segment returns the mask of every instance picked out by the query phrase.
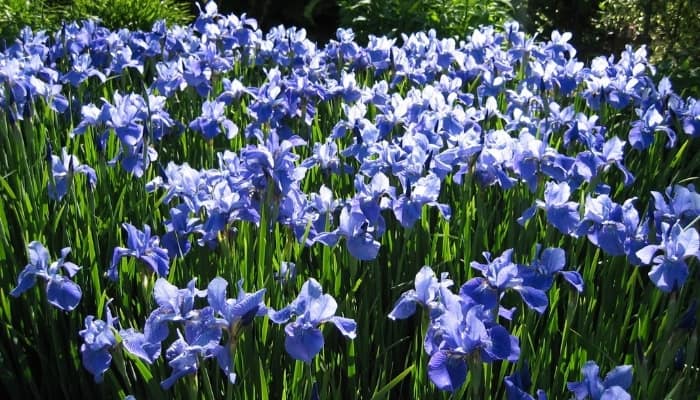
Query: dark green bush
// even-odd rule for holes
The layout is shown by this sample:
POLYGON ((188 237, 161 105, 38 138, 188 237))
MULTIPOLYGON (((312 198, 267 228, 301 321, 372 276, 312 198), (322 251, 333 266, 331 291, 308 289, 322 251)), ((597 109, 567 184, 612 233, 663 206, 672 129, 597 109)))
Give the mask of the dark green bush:
POLYGON ((193 16, 190 10, 190 4, 182 0, 0 0, 0 48, 3 42, 11 43, 24 26, 29 26, 36 30, 53 30, 60 26, 60 21, 82 20, 89 18, 97 18, 101 20, 102 24, 112 29, 125 28, 150 30, 154 22, 163 19, 170 24, 185 24, 191 22, 193 16))
MULTIPOLYGON (((229 0, 217 2, 220 13, 225 14, 233 13, 237 15, 244 13, 248 16, 256 19, 261 29, 266 31, 275 26, 282 24, 288 27, 293 26, 306 29, 308 38, 322 44, 335 37, 335 33, 339 25, 338 14, 338 6, 334 0, 229 0)), ((197 10, 194 4, 197 0, 193 0, 193 10, 197 10)))
POLYGON ((547 38, 552 30, 573 32, 572 42, 579 52, 578 58, 587 59, 603 54, 619 54, 628 43, 637 46, 646 45, 649 51, 651 61, 656 65, 659 74, 671 76, 677 91, 692 96, 700 96, 700 54, 697 50, 700 46, 700 19, 697 14, 700 9, 700 0, 584 0, 573 2, 565 0, 517 0, 516 9, 522 10, 517 19, 522 22, 530 33, 538 32, 547 38))
POLYGON ((651 59, 657 66, 659 73, 671 76, 679 92, 684 90, 690 95, 696 96, 700 95, 700 38, 700 19, 697 14, 700 9, 700 0, 677 0, 663 1, 641 0, 602 0, 600 4, 600 14, 596 21, 597 28, 617 38, 618 44, 630 43, 647 44, 650 51, 651 59))
POLYGON ((481 25, 494 24, 498 26, 507 20, 513 17, 513 7, 510 0, 419 0, 415 1, 401 0, 337 0, 340 8, 340 20, 341 26, 350 27, 354 30, 358 39, 363 40, 370 34, 379 35, 386 35, 395 37, 405 33, 435 29, 439 35, 444 37, 453 36, 464 37, 472 29, 481 25))
POLYGON ((63 20, 78 20, 88 18, 97 18, 101 20, 103 25, 112 29, 117 29, 121 28, 150 30, 154 22, 163 19, 172 24, 185 24, 192 20, 188 4, 175 0, 74 0, 67 4, 56 7, 63 20))

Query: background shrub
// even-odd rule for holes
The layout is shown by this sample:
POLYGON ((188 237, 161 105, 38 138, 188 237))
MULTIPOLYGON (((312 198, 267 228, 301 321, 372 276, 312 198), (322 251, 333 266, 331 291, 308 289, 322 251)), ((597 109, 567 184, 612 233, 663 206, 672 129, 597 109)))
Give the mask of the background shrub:
POLYGON ((154 22, 164 19, 170 24, 186 24, 192 20, 188 4, 176 0, 73 0, 57 6, 56 11, 63 20, 79 20, 87 18, 99 18, 104 26, 113 29, 127 28, 131 30, 139 29, 150 30, 154 22))
POLYGON ((0 0, 0 44, 3 40, 12 39, 17 36, 22 27, 26 26, 52 28, 56 21, 56 15, 47 7, 47 3, 42 0, 29 1, 25 0, 0 0))
POLYGON ((616 47, 620 47, 627 43, 646 44, 650 50, 651 58, 661 73, 672 77, 679 91, 685 90, 688 94, 696 95, 700 94, 700 57, 697 50, 700 46, 700 19, 697 15, 700 5, 699 0, 681 0, 661 1, 639 0, 605 0, 599 3, 600 12, 595 24, 598 29, 609 33, 616 38, 616 47))
POLYGON ((352 27, 361 42, 370 34, 391 36, 396 37, 402 33, 424 31, 435 29, 439 36, 447 37, 452 36, 463 36, 472 29, 481 25, 492 25, 501 26, 504 21, 513 18, 513 6, 509 0, 474 1, 470 0, 422 0, 416 1, 394 0, 364 0, 360 1, 346 0, 338 0, 341 26, 352 27))
POLYGON ((193 20, 193 14, 190 9, 190 4, 179 0, 0 0, 0 44, 4 41, 11 43, 25 25, 35 30, 54 30, 59 27, 61 21, 81 20, 91 18, 97 18, 102 21, 102 25, 111 29, 127 28, 133 30, 137 29, 150 30, 154 22, 164 19, 170 24, 186 24, 193 20))
POLYGON ((648 0, 585 0, 576 2, 539 0, 524 0, 517 3, 514 7, 519 11, 515 17, 532 33, 538 32, 547 38, 552 30, 573 32, 572 42, 578 50, 578 58, 587 60, 602 54, 619 54, 628 43, 634 46, 646 45, 649 51, 650 60, 656 65, 659 75, 667 75, 673 78, 674 86, 679 92, 694 96, 700 94, 700 58, 696 49, 700 46, 700 20, 697 16, 697 11, 700 7, 700 0, 674 0, 670 1, 648 0))

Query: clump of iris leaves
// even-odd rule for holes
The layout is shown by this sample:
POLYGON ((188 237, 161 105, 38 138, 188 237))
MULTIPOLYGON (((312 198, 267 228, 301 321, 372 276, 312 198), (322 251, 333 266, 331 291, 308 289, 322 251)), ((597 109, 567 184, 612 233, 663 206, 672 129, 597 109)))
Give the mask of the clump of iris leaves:
POLYGON ((3 391, 10 397, 263 398, 539 398, 614 399, 698 395, 697 315, 700 196, 692 185, 699 170, 700 102, 674 94, 670 80, 657 76, 644 48, 628 48, 621 54, 580 62, 566 32, 541 40, 526 36, 516 23, 477 29, 462 39, 436 37, 434 31, 401 35, 400 40, 371 35, 365 47, 355 42, 351 30, 338 29, 337 39, 322 45, 307 40, 303 29, 278 27, 262 33, 253 19, 222 14, 209 2, 191 26, 154 25, 152 31, 107 30, 94 21, 73 22, 50 34, 27 29, 0 54, 0 261, 0 311, 3 391))

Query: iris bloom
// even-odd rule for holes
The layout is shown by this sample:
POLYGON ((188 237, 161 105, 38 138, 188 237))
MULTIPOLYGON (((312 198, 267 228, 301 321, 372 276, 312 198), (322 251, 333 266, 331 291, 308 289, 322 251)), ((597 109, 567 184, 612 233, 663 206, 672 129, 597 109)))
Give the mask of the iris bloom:
POLYGON ((58 308, 65 311, 72 311, 78 304, 82 296, 82 292, 80 286, 70 280, 76 273, 81 268, 72 262, 65 261, 65 259, 71 251, 70 247, 62 248, 60 258, 49 264, 49 255, 48 251, 42 244, 37 241, 33 241, 28 245, 29 255, 29 262, 19 276, 17 286, 9 293, 16 298, 26 291, 32 288, 36 283, 36 277, 40 277, 44 279, 48 282, 46 290, 49 303, 58 308), (63 268, 68 277, 60 273, 63 268))
POLYGON ((62 150, 62 157, 51 154, 52 178, 48 185, 48 193, 50 198, 54 200, 59 201, 67 194, 73 177, 75 173, 80 173, 87 176, 89 185, 93 190, 96 185, 97 177, 94 169, 85 164, 81 164, 77 157, 68 153, 64 147, 62 150))
POLYGON ((426 335, 425 347, 430 357, 428 365, 428 375, 430 379, 439 389, 452 392, 456 391, 465 382, 468 370, 467 360, 476 356, 480 361, 489 362, 496 360, 518 360, 520 350, 517 338, 511 336, 503 326, 491 322, 482 305, 470 304, 463 296, 458 296, 460 300, 447 303, 445 312, 433 321, 426 335))
POLYGON ((80 350, 84 367, 93 375, 96 383, 102 382, 104 377, 104 373, 108 370, 111 363, 112 357, 110 351, 117 345, 117 341, 113 330, 114 330, 117 319, 113 317, 108 307, 105 307, 107 315, 106 320, 100 320, 91 315, 85 317, 85 329, 81 330, 79 334, 83 340, 80 350))
POLYGON ((546 183, 544 194, 544 201, 537 200, 535 205, 526 210, 521 217, 517 220, 519 224, 524 225, 527 221, 533 217, 538 208, 544 209, 548 222, 556 228, 562 233, 568 235, 576 236, 576 230, 580 221, 580 216, 578 210, 578 204, 572 201, 568 201, 571 195, 571 188, 567 182, 556 183, 551 181, 546 183))
POLYGON ((653 264, 649 276, 656 286, 664 292, 669 292, 680 288, 688 278, 689 272, 685 259, 693 256, 697 258, 700 250, 700 236, 694 227, 683 229, 678 222, 671 227, 666 223, 662 223, 662 241, 659 245, 652 244, 644 247, 636 252, 637 257, 646 265, 653 264), (654 256, 659 251, 664 251, 663 255, 654 256))
MULTIPOLYGON (((533 396, 528 393, 531 386, 531 378, 527 362, 520 371, 517 371, 503 379, 506 386, 506 392, 507 400, 535 400, 533 396)), ((546 394, 542 389, 538 389, 536 393, 537 396, 537 400, 547 400, 546 394)))
POLYGON ((235 383, 236 375, 233 371, 233 361, 231 357, 242 329, 251 324, 254 318, 266 315, 268 310, 263 301, 265 288, 253 293, 246 293, 242 286, 242 280, 238 282, 238 295, 237 299, 227 298, 226 287, 228 283, 225 279, 218 277, 209 283, 207 291, 208 300, 211 307, 220 318, 215 318, 216 324, 228 331, 228 345, 216 351, 217 360, 221 368, 227 375, 231 383, 235 383))
POLYGON ((337 304, 333 297, 323 293, 321 285, 315 279, 311 278, 304 283, 297 298, 288 306, 278 311, 270 310, 269 314, 270 320, 278 324, 286 323, 285 330, 286 335, 285 346, 288 353, 295 359, 309 363, 322 350, 324 343, 324 338, 319 326, 324 323, 331 322, 338 328, 343 335, 351 339, 356 338, 356 322, 352 319, 336 316, 337 304), (296 316, 295 321, 287 323, 292 317, 296 316))
POLYGON ((416 274, 415 283, 415 288, 403 293, 388 316, 391 320, 401 319, 405 319, 415 314, 416 304, 430 308, 439 307, 439 296, 442 289, 446 289, 452 286, 453 281, 447 278, 447 274, 443 273, 439 282, 434 272, 429 266, 425 266, 416 274))
POLYGON ((128 231, 127 248, 121 247, 116 247, 113 253, 112 262, 107 274, 110 279, 114 281, 118 280, 118 266, 122 257, 129 256, 135 257, 144 263, 160 277, 167 276, 169 269, 169 257, 167 251, 159 246, 159 236, 151 236, 151 230, 149 225, 144 225, 144 230, 140 231, 131 224, 126 223, 122 226, 128 231))
POLYGON ((594 400, 628 400, 632 398, 626 391, 630 386, 632 382, 632 366, 626 365, 616 367, 606 375, 605 379, 601 380, 599 376, 599 366, 593 361, 587 361, 581 371, 584 376, 583 382, 569 382, 567 385, 569 391, 573 392, 577 400, 589 399, 594 400))
POLYGON ((215 357, 221 350, 220 342, 222 333, 214 318, 213 311, 210 307, 203 308, 197 318, 186 325, 184 334, 178 329, 178 339, 173 342, 166 352, 166 357, 168 361, 168 365, 172 368, 172 372, 170 376, 161 382, 161 387, 167 390, 180 378, 189 374, 193 374, 197 371, 202 360, 215 357))

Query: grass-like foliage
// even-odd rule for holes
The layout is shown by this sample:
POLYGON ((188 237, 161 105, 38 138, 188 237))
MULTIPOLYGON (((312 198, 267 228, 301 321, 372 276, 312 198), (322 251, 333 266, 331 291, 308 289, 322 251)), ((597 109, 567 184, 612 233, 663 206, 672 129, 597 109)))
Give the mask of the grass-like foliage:
POLYGON ((68 24, 52 34, 24 29, 0 58, 0 398, 276 399, 283 398, 495 398, 696 398, 700 393, 697 319, 700 195, 693 186, 699 171, 700 102, 674 94, 670 80, 655 75, 642 47, 580 63, 566 33, 538 41, 525 35, 515 23, 477 29, 458 39, 443 39, 434 31, 404 34, 401 40, 376 35, 360 47, 350 30, 338 29, 337 39, 323 45, 307 40, 304 30, 280 27, 262 33, 254 20, 221 14, 211 2, 190 26, 155 24, 148 30, 111 30, 93 21, 68 24))
POLYGON ((63 21, 76 21, 88 19, 98 19, 102 26, 115 30, 123 28, 135 30, 150 30, 154 23, 160 20, 165 20, 170 24, 187 24, 193 20, 188 3, 180 0, 55 0, 51 1, 39 0, 1 0, 0 8, 0 48, 5 48, 7 40, 11 43, 24 27, 31 27, 35 30, 45 30, 54 31, 59 29, 63 21))
POLYGON ((41 0, 34 1, 18 0, 3 0, 0 4, 0 40, 16 37, 24 26, 43 27, 53 27, 57 19, 55 13, 50 10, 45 1, 41 0))
POLYGON ((156 21, 165 19, 170 24, 185 24, 191 22, 192 18, 190 14, 188 3, 180 0, 74 0, 69 3, 57 8, 58 14, 65 20, 71 21, 89 18, 98 18, 103 26, 116 30, 123 28, 134 30, 149 30, 156 21))

